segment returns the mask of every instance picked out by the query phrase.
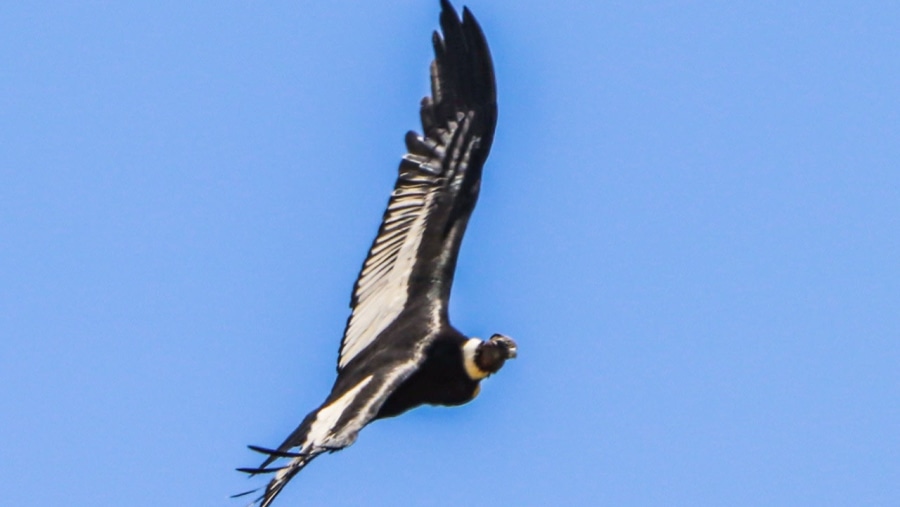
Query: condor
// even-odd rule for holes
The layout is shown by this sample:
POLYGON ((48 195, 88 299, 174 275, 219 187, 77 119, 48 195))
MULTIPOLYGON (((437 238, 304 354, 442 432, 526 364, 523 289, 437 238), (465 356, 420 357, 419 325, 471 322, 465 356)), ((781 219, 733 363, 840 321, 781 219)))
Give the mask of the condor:
POLYGON ((431 97, 423 98, 420 110, 423 136, 410 131, 406 136, 407 152, 400 161, 399 174, 381 225, 352 292, 351 311, 340 347, 335 385, 323 404, 305 417, 297 429, 275 450, 250 445, 250 449, 269 455, 258 468, 238 469, 251 474, 275 474, 255 503, 267 507, 295 475, 318 455, 347 447, 355 441, 360 430, 375 419, 394 416, 422 404, 454 406, 468 402, 478 394, 480 381, 499 370, 506 360, 516 357, 517 347, 513 339, 497 333, 485 341, 462 334, 449 323, 448 304, 461 240, 479 193, 482 168, 490 150, 497 117, 496 94, 492 60, 481 28, 466 7, 461 19, 447 0, 441 0, 440 24, 443 37, 436 31, 432 37, 435 57, 431 65, 431 97))

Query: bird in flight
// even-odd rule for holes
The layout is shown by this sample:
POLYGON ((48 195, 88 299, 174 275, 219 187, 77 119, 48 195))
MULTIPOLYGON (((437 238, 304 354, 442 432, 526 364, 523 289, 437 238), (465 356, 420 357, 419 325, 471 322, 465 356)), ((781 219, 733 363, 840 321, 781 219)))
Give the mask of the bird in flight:
POLYGON ((336 382, 323 404, 306 416, 297 428, 275 450, 251 445, 250 449, 268 455, 259 467, 237 469, 250 474, 273 474, 256 504, 267 507, 298 472, 320 454, 337 451, 353 444, 362 428, 376 419, 395 416, 423 404, 451 406, 465 404, 478 394, 481 380, 496 372, 518 352, 515 341, 499 333, 485 341, 462 334, 449 323, 448 305, 460 244, 479 193, 482 169, 491 147, 497 116, 495 81, 492 61, 482 30, 468 9, 464 7, 461 20, 448 0, 441 0, 440 32, 432 35, 435 57, 430 67, 431 96, 422 99, 420 111, 423 134, 407 133, 405 140, 407 152, 402 158, 397 179, 379 229, 352 292, 351 309, 339 351, 336 382))

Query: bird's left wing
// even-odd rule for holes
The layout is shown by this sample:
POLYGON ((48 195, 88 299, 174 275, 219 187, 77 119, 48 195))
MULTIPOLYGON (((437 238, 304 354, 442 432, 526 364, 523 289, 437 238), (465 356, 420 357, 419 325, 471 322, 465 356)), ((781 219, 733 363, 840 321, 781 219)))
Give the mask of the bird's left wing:
MULTIPOLYGON (((359 431, 375 417, 384 402, 400 383, 415 371, 421 361, 421 352, 405 361, 396 361, 390 364, 383 363, 383 368, 363 375, 338 379, 334 390, 322 406, 309 414, 295 431, 275 450, 251 446, 251 449, 269 455, 259 468, 243 468, 239 470, 253 475, 275 473, 263 492, 253 503, 259 502, 260 507, 268 507, 290 480, 312 460, 320 454, 339 450, 352 444, 356 439, 359 431), (273 463, 280 460, 281 464, 271 467, 273 463)), ((242 496, 258 491, 252 490, 235 496, 242 496)))
MULTIPOLYGON (((461 240, 479 192, 482 167, 490 149, 497 117, 495 82, 491 56, 481 28, 468 10, 464 8, 461 20, 447 0, 443 0, 440 21, 443 37, 435 31, 433 38, 435 57, 431 66, 431 96, 423 99, 420 110, 423 135, 409 132, 406 137, 407 152, 400 165, 398 177, 378 232, 353 290, 351 308, 338 359, 339 372, 371 345, 389 336, 385 331, 403 312, 407 318, 428 322, 432 330, 447 322, 448 301, 461 240)), ((383 347, 398 347, 396 343, 382 343, 383 347)))

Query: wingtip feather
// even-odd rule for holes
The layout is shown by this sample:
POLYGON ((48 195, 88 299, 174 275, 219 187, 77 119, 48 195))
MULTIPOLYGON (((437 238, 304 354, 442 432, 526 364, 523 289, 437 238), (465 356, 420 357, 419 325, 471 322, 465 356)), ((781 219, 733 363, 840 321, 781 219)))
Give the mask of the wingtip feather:
POLYGON ((259 467, 242 467, 240 468, 236 468, 237 471, 244 473, 250 474, 251 476, 261 474, 276 473, 288 467, 271 467, 267 468, 259 467))
POLYGON ((281 450, 271 449, 259 446, 251 445, 246 446, 255 452, 267 455, 271 457, 286 458, 295 458, 299 457, 304 456, 304 453, 293 452, 281 450))
POLYGON ((229 498, 239 498, 247 495, 252 494, 260 490, 262 488, 256 488, 254 489, 253 489, 229 496, 229 498))

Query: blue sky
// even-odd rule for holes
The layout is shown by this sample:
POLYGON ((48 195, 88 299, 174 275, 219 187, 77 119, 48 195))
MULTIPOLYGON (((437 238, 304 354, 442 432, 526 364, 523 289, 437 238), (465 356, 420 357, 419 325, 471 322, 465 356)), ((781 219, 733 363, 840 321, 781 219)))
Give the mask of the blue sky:
MULTIPOLYGON (((316 461, 291 483, 275 505, 344 506, 548 505, 693 506, 899 505, 900 501, 900 75, 900 8, 887 2, 558 2, 473 0, 468 4, 485 28, 497 70, 500 120, 479 203, 462 249, 450 312, 455 326, 474 336, 507 333, 519 342, 519 358, 485 383, 479 399, 459 409, 425 408, 367 427, 352 448, 316 461)), ((417 101, 428 91, 429 36, 437 26, 438 1, 334 2, 20 2, 0 8, 0 435, 0 498, 8 505, 238 506, 228 495, 258 485, 232 469, 259 463, 245 444, 277 445, 329 392, 351 289, 393 184, 406 130, 418 127, 417 101)))

